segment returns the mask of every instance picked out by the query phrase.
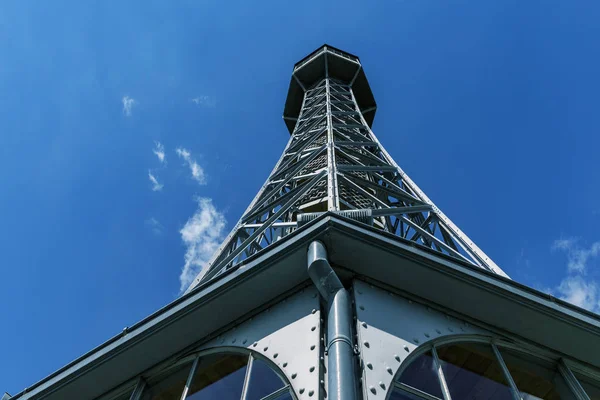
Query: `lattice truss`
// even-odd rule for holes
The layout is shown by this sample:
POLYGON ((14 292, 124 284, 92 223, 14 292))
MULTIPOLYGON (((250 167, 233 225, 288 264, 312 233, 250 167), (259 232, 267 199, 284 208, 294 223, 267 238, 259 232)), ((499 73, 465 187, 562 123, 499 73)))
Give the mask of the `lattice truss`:
POLYGON ((301 214, 330 211, 359 210, 371 216, 372 226, 418 244, 432 251, 439 252, 506 276, 494 263, 443 214, 399 167, 381 145, 369 127, 360 111, 349 84, 330 78, 325 78, 305 91, 302 108, 289 142, 270 176, 201 276, 195 283, 208 280, 266 248, 297 229, 301 214))

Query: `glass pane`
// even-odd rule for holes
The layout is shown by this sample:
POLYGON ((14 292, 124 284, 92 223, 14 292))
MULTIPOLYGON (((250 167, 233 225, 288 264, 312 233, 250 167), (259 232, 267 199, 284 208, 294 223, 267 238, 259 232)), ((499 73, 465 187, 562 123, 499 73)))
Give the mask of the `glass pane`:
POLYGON ((396 388, 391 394, 388 400, 421 400, 424 398, 415 395, 396 388))
POLYGON ((285 386, 285 384, 279 376, 264 362, 254 358, 252 365, 248 390, 246 400, 259 400, 268 395, 285 386))
POLYGON ((543 399, 548 400, 573 399, 574 397, 570 392, 563 380, 560 374, 553 365, 542 365, 542 361, 535 360, 531 357, 508 349, 500 349, 501 354, 514 381, 524 400, 530 400, 543 399))
POLYGON ((247 366, 248 356, 244 355, 231 355, 221 354, 202 357, 197 367, 190 387, 186 399, 201 400, 239 400, 241 396, 247 366))
POLYGON ((435 371, 433 359, 431 352, 428 352, 421 355, 410 364, 402 373, 399 379, 400 382, 435 396, 439 398, 443 398, 437 372, 435 371))
POLYGON ((600 382, 595 382, 590 379, 586 377, 577 376, 577 378, 591 400, 600 400, 600 382))
POLYGON ((184 387, 189 375, 192 363, 187 363, 182 366, 177 368, 166 377, 158 379, 156 383, 150 383, 149 387, 144 391, 143 400, 180 400, 183 392, 184 387))
POLYGON ((277 400, 293 400, 293 398, 289 392, 286 393, 276 399, 277 400))
POLYGON ((452 399, 503 400, 513 400, 510 387, 506 381, 500 366, 490 346, 477 343, 460 343, 436 348, 452 399))

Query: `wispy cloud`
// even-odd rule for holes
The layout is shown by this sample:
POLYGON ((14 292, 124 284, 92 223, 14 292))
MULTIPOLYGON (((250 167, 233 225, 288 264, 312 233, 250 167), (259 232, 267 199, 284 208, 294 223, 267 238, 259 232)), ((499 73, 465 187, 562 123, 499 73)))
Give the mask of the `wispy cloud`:
POLYGON ((152 190, 155 191, 160 191, 163 189, 164 185, 159 183, 155 176, 153 175, 151 171, 148 171, 148 177, 151 182, 153 185, 152 190))
POLYGON ((190 169, 193 178, 201 185, 206 184, 206 176, 204 171, 202 167, 197 163, 195 159, 192 158, 191 153, 187 149, 183 148, 177 148, 176 153, 186 162, 190 169))
POLYGON ((216 100, 212 97, 204 95, 190 99, 192 100, 190 101, 194 103, 198 106, 211 107, 215 107, 216 105, 216 100))
POLYGON ((580 275, 575 275, 569 276, 562 280, 557 290, 560 298, 578 306, 595 312, 600 312, 600 297, 598 291, 598 286, 596 282, 587 280, 580 275))
POLYGON ((565 252, 567 256, 567 276, 563 278, 556 290, 558 296, 562 299, 578 306, 595 312, 600 313, 600 297, 599 284, 593 279, 587 276, 589 268, 590 261, 600 254, 600 242, 594 242, 589 247, 584 245, 576 238, 557 239, 552 246, 552 250, 565 252))
POLYGON ((123 114, 128 117, 132 115, 132 110, 133 106, 137 104, 136 100, 128 96, 124 96, 122 99, 123 107, 123 114))
POLYGON ((186 247, 185 259, 185 263, 180 276, 180 292, 185 291, 205 266, 224 238, 224 230, 226 221, 222 213, 216 209, 209 198, 198 198, 198 207, 193 216, 189 218, 185 225, 180 231, 181 237, 186 247))
POLYGON ((161 163, 165 163, 166 161, 166 156, 164 147, 160 142, 156 141, 155 143, 155 147, 153 150, 153 152, 158 158, 161 163))
POLYGON ((156 218, 152 217, 145 221, 146 226, 156 235, 160 235, 163 233, 164 227, 156 218))
POLYGON ((566 239, 562 239, 556 240, 553 244, 552 249, 565 251, 567 253, 568 263, 568 268, 570 272, 575 272, 584 273, 586 269, 588 261, 592 258, 600 255, 600 242, 595 242, 588 248, 581 246, 577 238, 568 238, 566 239))

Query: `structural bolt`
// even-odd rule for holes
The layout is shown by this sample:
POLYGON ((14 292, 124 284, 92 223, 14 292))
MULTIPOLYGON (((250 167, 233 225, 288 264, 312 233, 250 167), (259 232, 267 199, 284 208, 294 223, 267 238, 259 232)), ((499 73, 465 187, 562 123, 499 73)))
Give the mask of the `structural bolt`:
POLYGON ((381 381, 380 380, 379 385, 380 387, 385 390, 385 384, 381 381))
POLYGON ((387 367, 386 370, 391 376, 393 373, 393 371, 391 367, 387 367))
POLYGON ((424 336, 428 338, 431 336, 427 333, 423 334, 426 335, 424 336))
POLYGON ((300 388, 299 391, 300 394, 303 394, 305 390, 304 388, 300 388))
POLYGON ((292 379, 295 379, 297 375, 297 373, 293 373, 291 376, 292 379))
POLYGON ((233 338, 231 342, 231 343, 235 343, 236 342, 236 338, 233 338))
POLYGON ((257 342, 254 342, 253 345, 253 347, 256 347, 257 346, 257 342))
POLYGON ((362 322, 361 324, 363 328, 367 328, 367 323, 366 322, 362 322))
POLYGON ((317 326, 313 326, 312 328, 311 326, 311 331, 315 331, 316 327, 317 326))
POLYGON ((268 349, 268 347, 264 347, 263 351, 264 349, 265 353, 268 349))
POLYGON ((309 394, 309 397, 312 397, 314 394, 314 390, 310 390, 308 394, 309 394))
POLYGON ((246 344, 247 343, 247 339, 246 338, 244 339, 243 340, 242 344, 246 344))
POLYGON ((364 312, 365 308, 363 305, 361 305, 359 306, 360 310, 363 310, 364 312))
POLYGON ((315 369, 314 365, 313 367, 312 365, 309 370, 311 372, 313 372, 315 369))
POLYGON ((282 364, 283 368, 287 367, 288 363, 287 365, 287 362, 285 362, 282 364))
POLYGON ((310 348, 311 351, 315 349, 315 345, 312 345, 310 348))
POLYGON ((367 363, 367 367, 371 370, 373 369, 373 365, 371 363, 367 363))
POLYGON ((409 349, 407 345, 404 345, 404 350, 407 352, 409 352, 409 349))
POLYGON ((376 394, 376 390, 374 386, 370 385, 372 386, 369 386, 370 391, 374 394, 376 394))
POLYGON ((275 358, 279 357, 278 356, 278 353, 276 353, 272 356, 275 358))
POLYGON ((401 360, 400 356, 398 355, 394 355, 395 360, 398 362, 402 361, 401 360))
POLYGON ((364 341, 363 343, 365 347, 370 348, 370 345, 368 341, 364 341))
POLYGON ((315 314, 317 310, 316 309, 312 309, 311 313, 314 314, 315 314))

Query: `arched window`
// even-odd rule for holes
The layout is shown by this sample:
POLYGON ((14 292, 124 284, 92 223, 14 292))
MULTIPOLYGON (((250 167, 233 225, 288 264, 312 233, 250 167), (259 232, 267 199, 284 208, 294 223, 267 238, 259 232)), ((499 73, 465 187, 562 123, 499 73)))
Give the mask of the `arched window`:
POLYGON ((589 390, 595 386, 589 382, 581 382, 581 387, 576 380, 569 383, 564 374, 573 374, 565 367, 559 368, 558 363, 539 358, 526 353, 487 342, 454 342, 426 347, 406 366, 402 368, 394 383, 393 388, 389 396, 389 400, 533 400, 560 400, 581 398, 573 394, 584 388, 592 400, 597 395, 589 390))
POLYGON ((158 375, 148 379, 139 399, 144 400, 259 400, 265 399, 274 400, 289 400, 293 399, 290 387, 266 362, 251 355, 236 353, 215 353, 211 354, 200 355, 181 363, 158 375))

